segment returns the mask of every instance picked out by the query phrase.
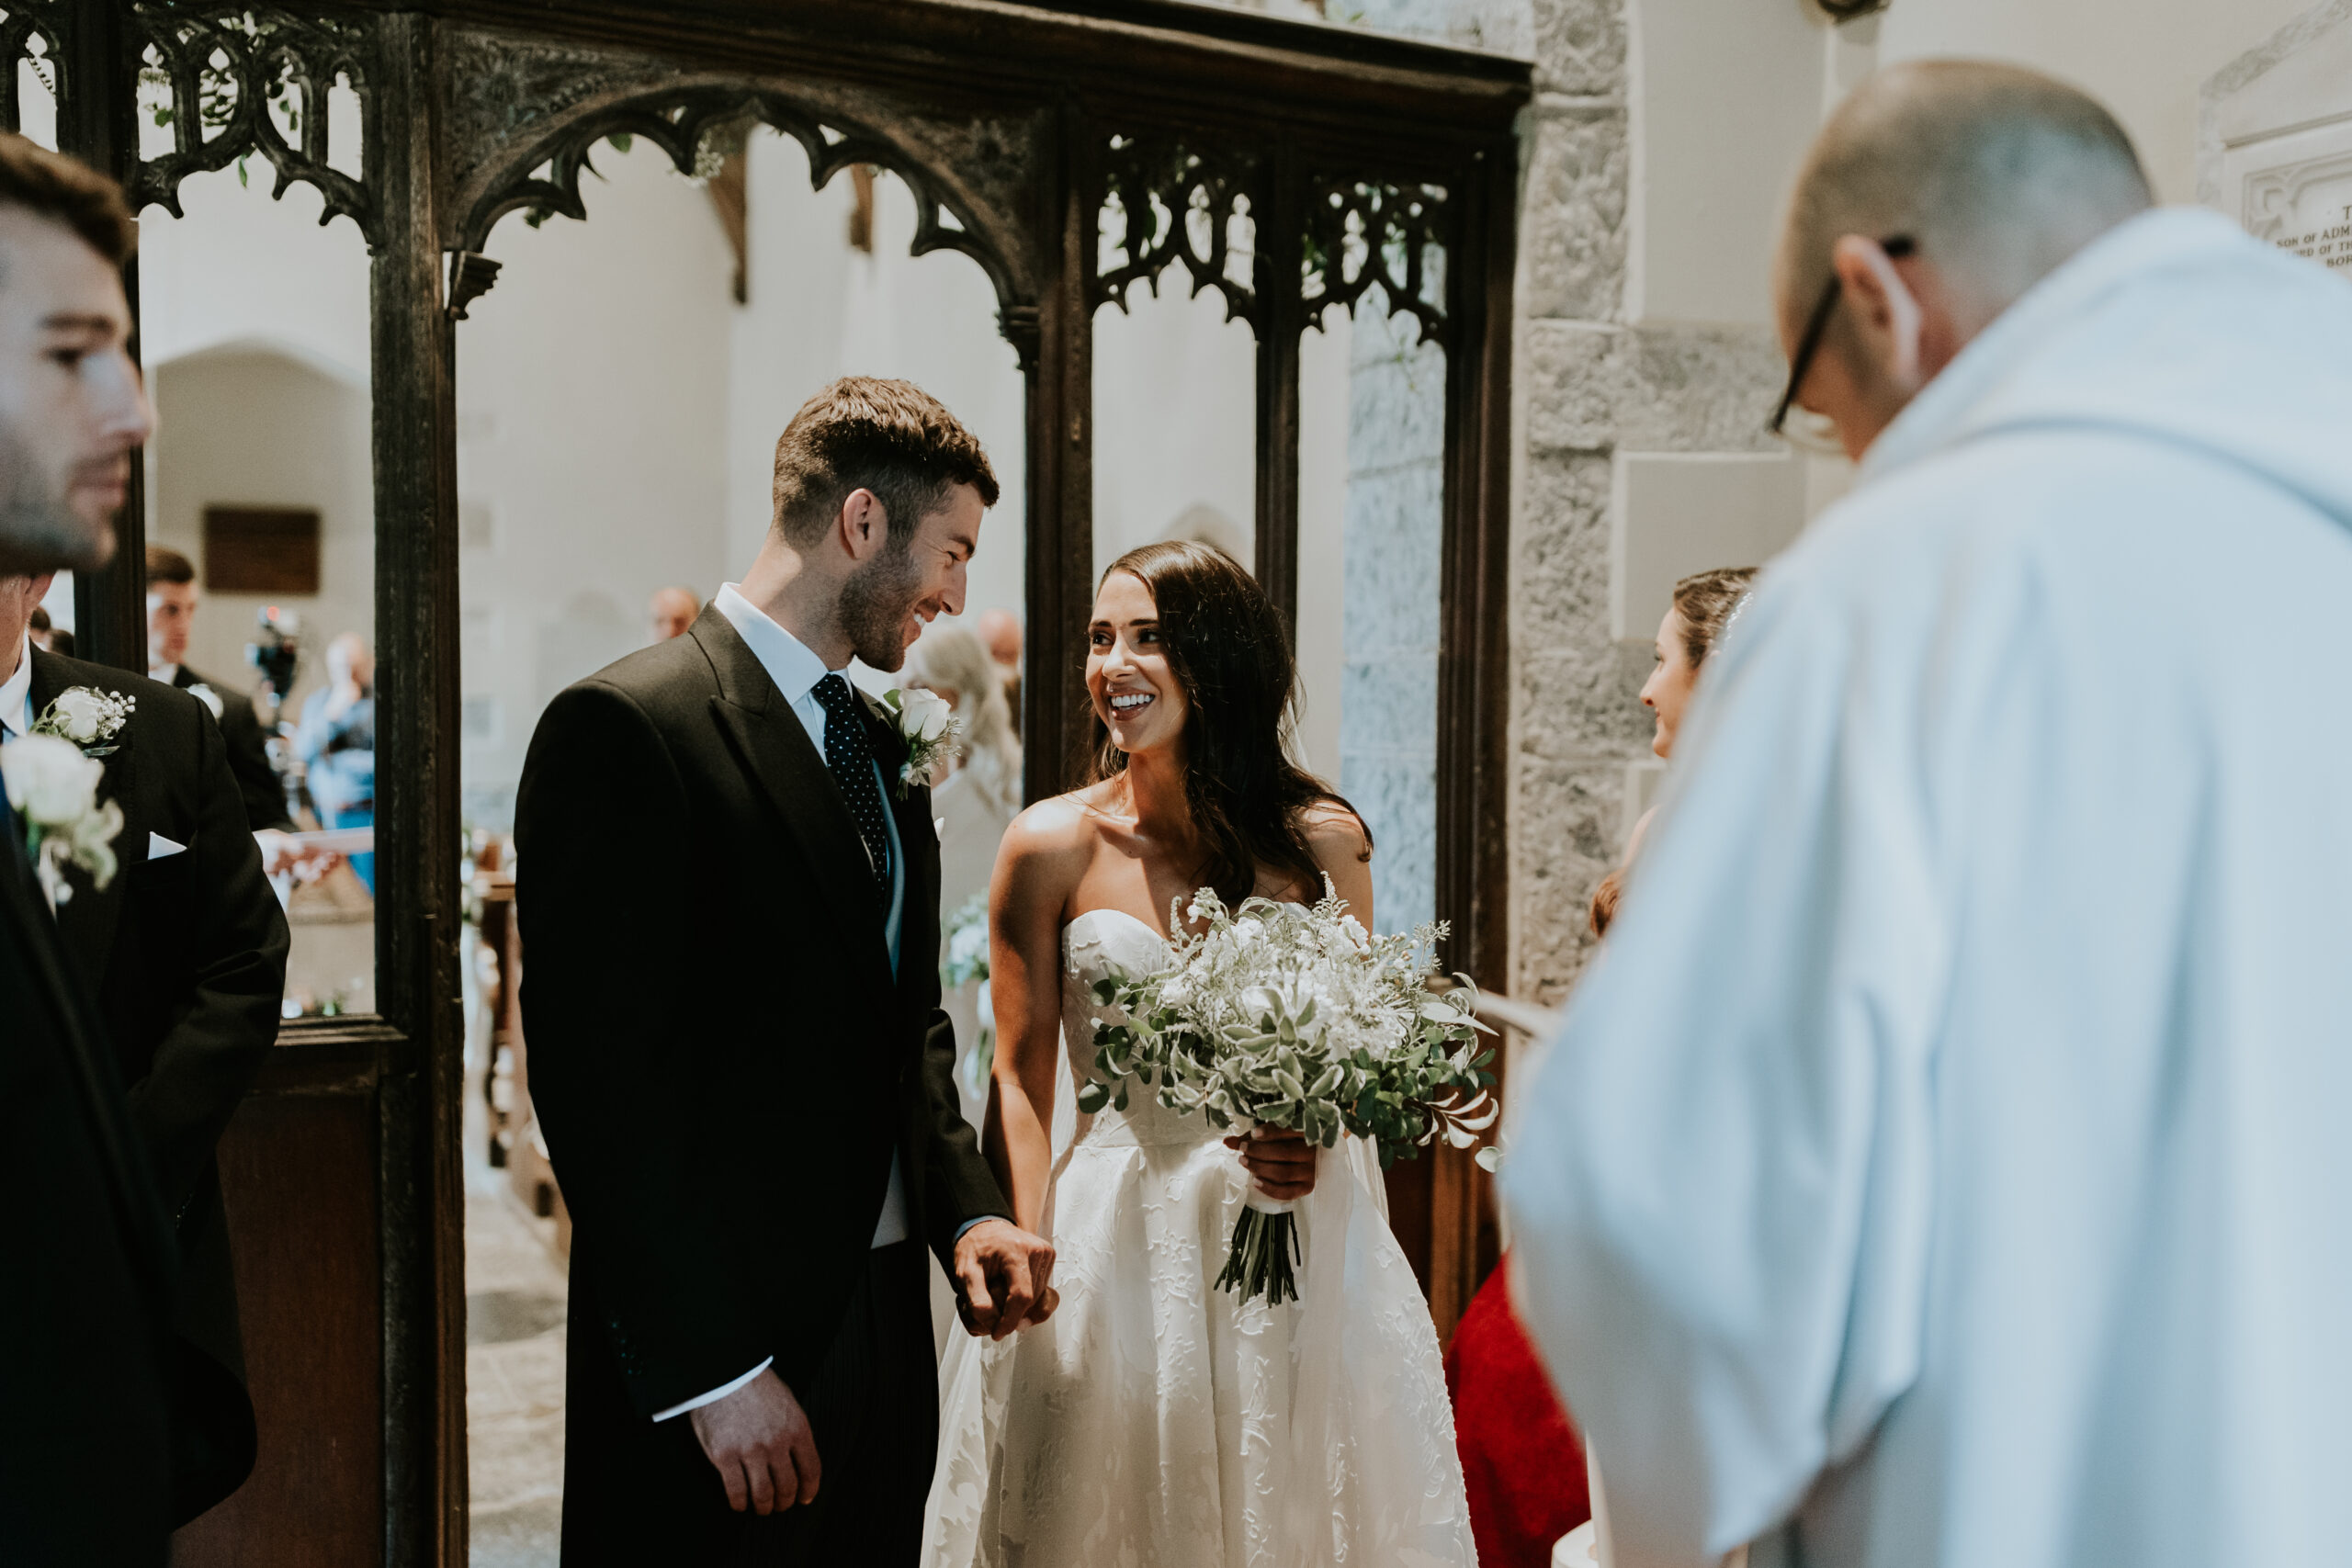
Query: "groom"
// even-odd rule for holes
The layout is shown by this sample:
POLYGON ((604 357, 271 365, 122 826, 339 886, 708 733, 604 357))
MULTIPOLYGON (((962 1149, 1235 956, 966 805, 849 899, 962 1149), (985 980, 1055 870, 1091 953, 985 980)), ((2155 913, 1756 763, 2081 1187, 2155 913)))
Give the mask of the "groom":
POLYGON ((796 414, 775 449, 773 528, 742 583, 727 585, 684 636, 639 652, 559 694, 536 729, 517 798, 519 907, 529 966, 522 995, 535 1101, 575 1225, 571 1266, 564 1564, 885 1564, 915 1559, 936 1439, 935 1377, 923 1246, 948 1266, 973 1330, 1002 1337, 1049 1308, 1050 1247, 1001 1217, 1012 1213, 957 1107, 952 1028, 938 1004, 938 847, 927 789, 899 784, 907 749, 888 710, 844 681, 851 657, 892 671, 930 618, 963 608, 966 567, 998 486, 981 446, 941 404, 906 382, 848 378, 821 391, 796 414))

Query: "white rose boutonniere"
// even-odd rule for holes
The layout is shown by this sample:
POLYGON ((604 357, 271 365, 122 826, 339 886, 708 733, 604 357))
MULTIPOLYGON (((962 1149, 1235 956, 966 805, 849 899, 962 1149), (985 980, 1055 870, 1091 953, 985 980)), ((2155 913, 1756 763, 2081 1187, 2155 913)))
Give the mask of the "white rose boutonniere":
POLYGON ((63 737, 37 731, 0 748, 0 779, 5 779, 8 797, 23 818, 28 850, 52 908, 69 900, 72 891, 62 872, 68 863, 84 867, 100 890, 110 883, 118 868, 112 844, 123 827, 122 808, 112 800, 100 806, 96 796, 104 771, 103 764, 63 737))
POLYGON ((198 682, 187 688, 190 694, 198 698, 209 708, 217 724, 223 716, 225 708, 223 698, 206 682, 198 682))
POLYGON ((929 787, 941 774, 944 764, 956 756, 960 725, 946 700, 925 688, 892 689, 883 698, 909 753, 897 782, 897 793, 902 800, 912 787, 929 787))
POLYGON ((101 693, 88 686, 74 686, 57 694, 30 727, 30 735, 53 737, 72 743, 86 757, 104 757, 118 749, 115 739, 135 710, 136 699, 119 693, 101 693))

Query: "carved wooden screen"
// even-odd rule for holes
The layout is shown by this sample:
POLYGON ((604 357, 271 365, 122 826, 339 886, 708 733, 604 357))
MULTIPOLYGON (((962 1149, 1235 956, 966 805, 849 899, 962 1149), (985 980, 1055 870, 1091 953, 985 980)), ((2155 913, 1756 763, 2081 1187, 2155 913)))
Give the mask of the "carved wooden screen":
MULTIPOLYGON (((952 0, 588 0, 226 6, 194 0, 0 0, 0 123, 16 126, 20 68, 54 79, 60 145, 118 175, 141 203, 173 209, 187 175, 257 159, 279 193, 305 182, 369 245, 379 740, 378 1017, 289 1026, 223 1162, 250 1189, 237 1222, 243 1276, 264 1267, 304 1282, 268 1298, 248 1337, 345 1322, 319 1359, 323 1386, 262 1388, 266 1469, 235 1518, 188 1561, 458 1563, 465 1558, 464 1349, 459 1179, 458 527, 452 377, 467 316, 532 283, 482 254, 492 226, 518 209, 583 219, 579 184, 590 147, 617 131, 646 140, 689 170, 707 140, 759 121, 797 141, 819 185, 850 165, 886 165, 917 196, 916 250, 960 250, 987 271, 1026 384, 1028 669, 1023 685, 1031 795, 1050 793, 1088 718, 1080 676, 1092 580, 1090 440, 1092 311, 1172 267, 1223 298, 1257 340, 1257 572, 1287 612, 1297 603, 1299 336, 1324 308, 1378 297, 1447 350, 1436 908, 1455 931, 1448 963, 1495 983, 1503 972, 1504 579, 1515 114, 1530 92, 1524 64, 1333 28, 1156 0, 969 6, 952 0), (359 97, 363 132, 357 170, 333 146, 321 96, 338 82, 359 97), (169 109, 173 150, 142 160, 134 127, 141 109, 169 109), (1246 265, 1227 238, 1236 214, 1254 231, 1246 265), (273 1462, 271 1424, 300 1438, 273 1462)), ((1418 1256, 1442 1329, 1450 1329, 1480 1270, 1476 1178, 1451 1157, 1422 1166, 1418 1256)), ((137 483, 117 565, 79 586, 86 647, 134 668, 144 656, 137 483)))

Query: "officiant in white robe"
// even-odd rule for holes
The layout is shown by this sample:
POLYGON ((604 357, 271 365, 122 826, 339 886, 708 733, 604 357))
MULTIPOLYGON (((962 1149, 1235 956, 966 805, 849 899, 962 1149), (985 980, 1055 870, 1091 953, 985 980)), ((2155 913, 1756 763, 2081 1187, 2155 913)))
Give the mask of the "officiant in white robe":
MULTIPOLYGON (((2352 1559, 2352 286, 2197 211, 2113 219, 1973 325, 1966 306, 1964 242, 1905 115, 1954 116, 1957 67, 1871 85, 1829 125, 1807 178, 1869 175, 1868 137, 1891 138, 1894 177, 1859 178, 1835 255, 1852 323, 1831 340, 1840 434, 1868 451, 1856 489, 1776 564, 1712 664, 1661 814, 1613 929, 1522 1111, 1504 1177, 1524 1313, 1600 1461, 1620 1568, 1708 1563, 1753 1538, 1757 1567, 2314 1568, 2352 1559), (1937 311, 1958 323, 1956 357, 1933 365, 1937 311), (1873 385, 1892 423, 1867 418, 1873 385)), ((1791 338, 1831 264, 1826 239, 1804 273, 1782 264, 1791 338)), ((2062 209, 2029 191, 2010 203, 2018 224, 2062 209)))

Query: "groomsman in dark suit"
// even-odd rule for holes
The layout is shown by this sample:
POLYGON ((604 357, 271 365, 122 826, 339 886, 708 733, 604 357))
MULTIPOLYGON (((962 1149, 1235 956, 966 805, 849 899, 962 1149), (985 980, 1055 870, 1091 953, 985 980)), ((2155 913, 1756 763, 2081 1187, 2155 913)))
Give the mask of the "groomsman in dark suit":
POLYGON ((282 779, 268 759, 265 736, 254 702, 239 691, 190 670, 184 661, 199 599, 194 565, 183 552, 151 544, 145 551, 149 618, 149 673, 153 679, 194 694, 214 711, 252 829, 293 829, 282 779))
MULTIPOLYGON (((173 1514, 169 1379, 173 1244, 99 1022, 32 873, 21 826, 0 787, 0 1258, 6 1261, 0 1299, 0 1555, 14 1565, 162 1564, 173 1514)), ((152 432, 152 414, 127 345, 132 323, 119 277, 137 229, 114 184, 16 135, 0 135, 0 573, 99 568, 113 552, 112 519, 126 496, 130 456, 152 432)))
POLYGON ((17 736, 62 694, 77 687, 126 696, 137 705, 121 730, 106 741, 99 797, 122 808, 117 873, 102 889, 77 869, 65 873, 72 894, 55 911, 59 932, 78 976, 96 998, 139 1136, 173 1220, 181 1266, 175 1325, 182 1447, 175 1510, 183 1521, 220 1501, 250 1474, 256 1449, 253 1412, 247 1394, 225 1212, 214 1157, 217 1143, 277 1038, 288 943, 288 923, 265 872, 217 724, 199 699, 169 686, 30 647, 28 616, 50 586, 48 577, 0 577, 0 732, 17 736))
POLYGON ((852 378, 822 391, 797 413, 776 447, 775 525, 742 583, 727 585, 684 635, 637 653, 560 694, 537 727, 517 798, 518 899, 529 964, 522 994, 535 1102, 573 1220, 563 1561, 565 1564, 909 1564, 917 1558, 936 1439, 936 1382, 923 1247, 950 1270, 975 1331, 1006 1334, 1051 1309, 1049 1246, 1018 1228, 958 1105, 952 1027, 938 1003, 938 851, 927 786, 900 779, 910 749, 886 709, 843 680, 852 657, 894 671, 926 621, 962 609, 965 570, 997 485, 981 448, 944 408, 909 384, 852 378))

